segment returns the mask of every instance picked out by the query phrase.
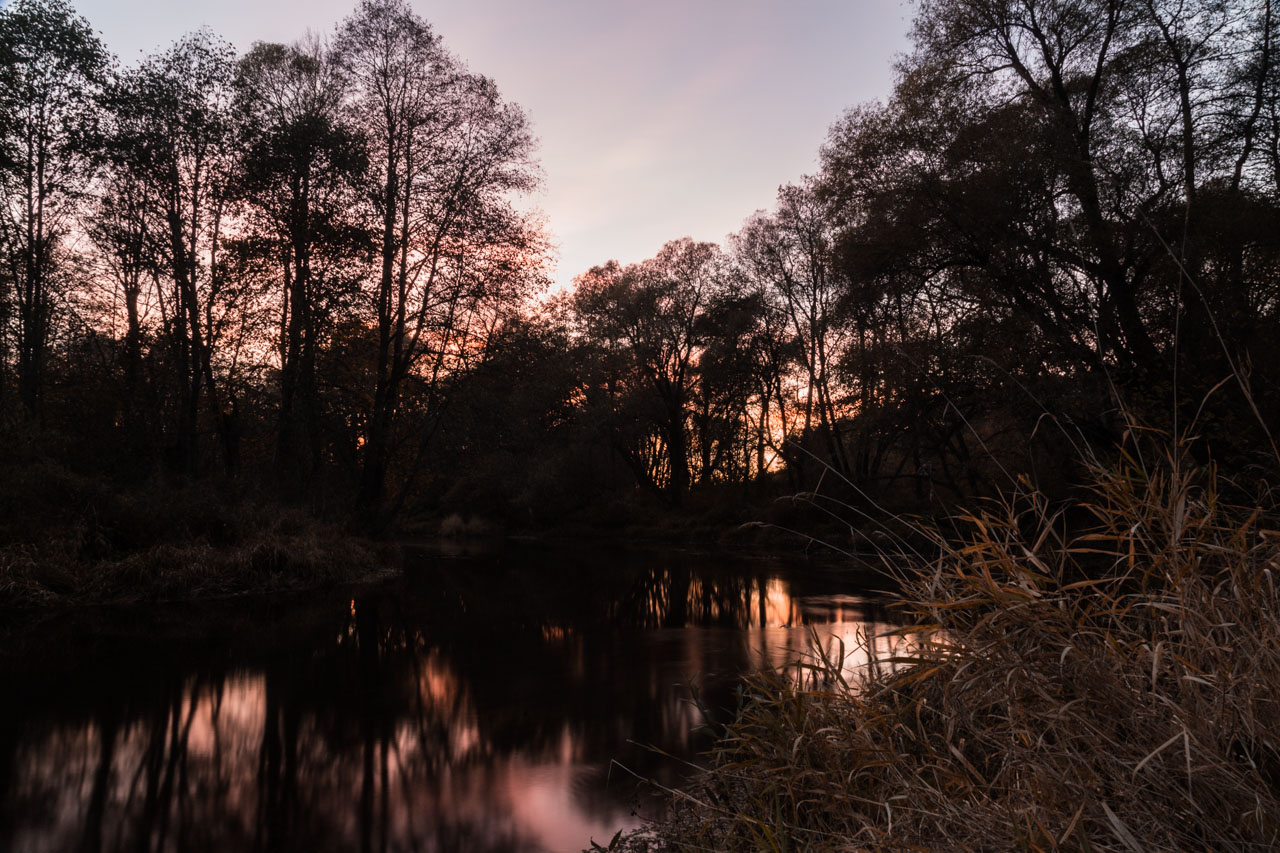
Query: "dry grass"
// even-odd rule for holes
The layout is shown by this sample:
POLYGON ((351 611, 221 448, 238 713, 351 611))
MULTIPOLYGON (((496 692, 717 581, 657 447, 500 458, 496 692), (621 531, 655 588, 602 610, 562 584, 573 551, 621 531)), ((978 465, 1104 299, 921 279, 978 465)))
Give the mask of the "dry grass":
POLYGON ((617 845, 652 850, 1280 850, 1280 534, 1273 514, 1258 507, 1227 505, 1214 470, 1192 466, 1179 449, 1143 463, 1135 443, 1120 465, 1096 469, 1087 497, 1069 511, 1087 514, 1086 533, 1068 534, 1064 516, 1025 483, 1002 500, 958 519, 950 534, 931 533, 937 557, 901 574, 905 615, 926 638, 896 672, 871 675, 861 684, 844 683, 837 661, 811 660, 805 684, 776 675, 761 677, 706 774, 685 794, 676 795, 671 820, 617 845))

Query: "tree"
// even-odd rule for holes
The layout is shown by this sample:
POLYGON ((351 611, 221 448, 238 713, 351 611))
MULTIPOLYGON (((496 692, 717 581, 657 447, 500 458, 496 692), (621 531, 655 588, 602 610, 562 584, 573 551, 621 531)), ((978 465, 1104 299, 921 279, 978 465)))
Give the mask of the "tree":
POLYGON ((775 314, 779 332, 789 344, 787 352, 803 372, 804 389, 800 395, 802 423, 797 425, 803 434, 818 433, 829 464, 846 476, 851 472, 839 426, 843 406, 838 398, 836 369, 850 343, 851 332, 865 335, 865 328, 850 330, 841 311, 849 305, 844 296, 848 285, 834 259, 834 230, 812 184, 781 188, 775 214, 754 216, 733 240, 735 256, 759 294, 766 310, 775 314))
POLYGON ((997 400, 1000 374, 1013 377, 1052 408, 1074 399, 1077 417, 1096 419, 1115 382, 1131 404, 1193 415, 1203 395, 1226 375, 1246 386, 1252 360, 1254 400, 1268 409, 1271 338, 1263 329, 1276 317, 1274 277, 1276 204, 1265 147, 1275 25, 1270 3, 1136 0, 938 0, 922 4, 916 24, 916 52, 906 60, 890 102, 853 111, 833 129, 824 150, 819 192, 828 205, 840 269, 849 285, 851 320, 859 305, 878 305, 877 334, 915 357, 923 375, 957 401, 997 400), (962 373, 938 361, 957 356, 973 361, 962 373))
POLYGON ((776 363, 771 357, 775 349, 763 320, 766 311, 758 294, 742 286, 735 276, 729 275, 726 287, 714 294, 699 322, 698 334, 704 343, 697 364, 691 422, 692 441, 695 452, 697 482, 706 484, 718 476, 742 483, 767 471, 765 449, 772 439, 769 433, 771 389, 776 363))
POLYGON ((108 292, 107 307, 101 314, 116 314, 117 297, 123 298, 125 329, 119 365, 123 381, 123 391, 119 401, 124 412, 126 428, 136 430, 139 426, 134 417, 139 412, 144 352, 144 314, 148 305, 146 290, 154 286, 161 272, 152 248, 154 239, 146 189, 129 170, 108 167, 103 175, 100 194, 87 214, 87 231, 93 247, 97 281, 101 290, 108 292))
MULTIPOLYGON (((1050 227, 1026 243, 1040 254, 1061 287, 1087 288, 1098 346, 1104 357, 1158 376, 1173 364, 1180 339, 1194 355, 1179 366, 1185 370, 1210 363, 1198 381, 1212 384, 1223 365, 1215 360, 1215 314, 1236 314, 1248 281, 1209 278, 1247 257, 1254 247, 1238 247, 1236 260, 1219 256, 1216 269, 1205 256, 1219 235, 1209 207, 1221 212, 1249 202, 1251 177, 1264 161, 1258 143, 1268 77, 1274 64, 1270 2, 1257 6, 1226 0, 1115 0, 1010 2, 1006 0, 939 0, 921 6, 914 69, 942 69, 932 76, 946 86, 974 88, 968 123, 981 124, 1006 113, 1019 119, 1001 123, 1007 141, 1022 140, 1022 145, 993 146, 991 151, 1037 164, 1047 184, 1040 216, 1050 227)), ((1048 335, 1056 319, 1047 313, 1036 320, 1048 335)), ((938 136, 940 146, 960 137, 938 136)))
POLYGON ((200 464, 199 434, 202 411, 212 416, 221 440, 224 465, 234 469, 238 458, 235 399, 221 394, 216 367, 219 337, 242 332, 248 304, 240 285, 222 274, 224 235, 230 200, 232 149, 231 104, 234 49, 203 29, 125 74, 113 93, 115 126, 112 141, 114 167, 146 197, 142 206, 154 269, 164 271, 157 279, 157 300, 161 310, 169 367, 176 389, 174 442, 171 452, 173 467, 187 477, 197 475, 200 464))
MULTIPOLYGON (((4 268, 0 281, 8 285, 0 295, 0 321, 10 309, 15 328, 17 382, 22 406, 31 417, 38 413, 44 389, 44 378, 55 305, 69 284, 58 269, 63 238, 73 229, 75 216, 98 167, 96 128, 100 114, 100 98, 111 59, 87 22, 62 0, 16 0, 0 11, 0 136, 0 251, 4 268)), ((0 396, 4 387, 4 359, 0 357, 0 396)))
POLYGON ((297 482, 300 474, 314 473, 320 458, 319 417, 316 382, 317 349, 337 309, 349 302, 359 280, 369 235, 359 219, 362 205, 357 186, 368 166, 364 142, 343 113, 346 85, 329 53, 317 39, 289 46, 257 43, 238 65, 235 106, 240 124, 239 194, 248 204, 251 231, 241 245, 269 256, 268 267, 279 271, 277 294, 279 381, 279 408, 275 465, 284 482, 297 482))
POLYGON ((691 473, 689 420, 697 381, 697 365, 704 343, 704 315, 726 281, 725 261, 717 245, 684 239, 667 243, 654 259, 624 267, 613 261, 577 277, 573 304, 582 336, 596 345, 608 367, 598 391, 604 399, 598 402, 614 413, 614 434, 618 449, 641 484, 663 495, 671 505, 679 505, 690 487, 691 473))
POLYGON ((445 512, 471 514, 521 525, 563 522, 566 514, 592 504, 603 472, 594 467, 594 436, 585 432, 575 400, 584 367, 575 354, 564 313, 555 303, 504 320, 489 339, 481 357, 452 383, 449 413, 440 430, 430 482, 441 485, 437 493, 445 512))
POLYGON ((401 0, 366 0, 340 28, 335 47, 337 60, 353 86, 351 101, 371 159, 367 193, 373 208, 377 263, 370 298, 378 338, 375 388, 364 437, 360 504, 373 513, 384 505, 389 467, 398 450, 406 450, 405 473, 396 505, 426 459, 427 444, 446 402, 442 393, 449 374, 478 348, 503 305, 513 305, 540 281, 542 238, 534 222, 511 207, 511 196, 534 188, 533 142, 523 111, 502 101, 492 81, 467 71, 444 50, 437 35, 401 0), (406 387, 415 384, 422 421, 409 436, 398 435, 406 387))

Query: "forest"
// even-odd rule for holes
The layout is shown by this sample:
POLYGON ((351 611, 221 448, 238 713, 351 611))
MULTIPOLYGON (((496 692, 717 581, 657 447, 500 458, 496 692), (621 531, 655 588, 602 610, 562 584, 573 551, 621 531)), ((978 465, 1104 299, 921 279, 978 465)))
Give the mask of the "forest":
POLYGON ((529 120, 489 79, 467 67, 403 0, 364 0, 331 34, 237 50, 205 29, 130 65, 122 65, 65 0, 13 0, 0 11, 0 415, 1 525, 9 553, 114 557, 150 544, 149 519, 206 539, 210 506, 268 507, 365 533, 425 529, 450 516, 507 531, 606 530, 673 517, 791 522, 783 495, 838 501, 850 524, 871 507, 939 514, 1026 476, 1059 499, 1073 494, 1084 460, 1114 455, 1135 424, 1177 435, 1256 491, 1275 473, 1277 269, 1280 255, 1280 81, 1271 2, 927 0, 917 5, 912 41, 889 98, 849 108, 821 144, 819 170, 779 189, 774 209, 752 213, 721 245, 674 238, 644 263, 601 262, 563 291, 549 287, 554 247, 529 196, 541 180, 529 120))

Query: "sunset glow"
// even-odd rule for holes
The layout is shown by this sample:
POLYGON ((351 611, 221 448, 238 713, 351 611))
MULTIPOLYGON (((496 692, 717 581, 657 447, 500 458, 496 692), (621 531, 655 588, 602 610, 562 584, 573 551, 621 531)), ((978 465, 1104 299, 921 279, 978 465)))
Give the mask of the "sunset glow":
MULTIPOLYGON (((766 0, 698 2, 601 3, 582 0, 524 3, 513 0, 414 0, 413 7, 472 69, 493 78, 503 94, 530 111, 545 181, 533 203, 544 211, 560 258, 552 280, 561 288, 592 265, 611 259, 630 263, 651 256, 666 240, 683 235, 719 242, 755 210, 772 206, 777 187, 816 170, 816 151, 828 128, 852 103, 886 97, 891 85, 891 62, 906 47, 910 8, 901 0, 869 0, 857 3, 815 0, 780 5, 766 0)), ((256 40, 291 42, 308 30, 325 36, 352 7, 346 0, 321 0, 305 4, 232 0, 214 5, 157 4, 134 0, 84 0, 75 4, 126 63, 165 46, 189 30, 205 25, 243 50, 256 40)))

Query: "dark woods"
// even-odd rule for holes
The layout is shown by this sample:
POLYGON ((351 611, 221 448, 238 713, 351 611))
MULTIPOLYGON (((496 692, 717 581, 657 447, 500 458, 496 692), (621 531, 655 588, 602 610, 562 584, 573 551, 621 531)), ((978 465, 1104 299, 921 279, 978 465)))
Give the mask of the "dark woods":
POLYGON ((34 451, 52 453, 77 471, 134 483, 190 483, 216 476, 254 482, 292 499, 320 486, 377 520, 398 506, 430 466, 434 436, 459 379, 483 360, 490 341, 542 286, 543 240, 535 221, 512 203, 537 182, 532 140, 522 111, 502 101, 492 81, 468 71, 405 4, 366 2, 326 41, 255 45, 243 58, 214 35, 200 30, 130 69, 117 69, 86 23, 57 0, 12 3, 3 11, 4 75, 3 391, 9 429, 39 432, 34 451))
POLYGON ((679 239, 642 264, 607 263, 579 276, 571 293, 544 299, 548 238, 520 200, 539 180, 526 116, 446 50, 428 25, 397 0, 365 0, 329 39, 256 45, 243 56, 202 30, 133 67, 119 68, 85 22, 60 0, 16 0, 0 11, 0 262, 0 377, 6 505, 17 511, 37 488, 63 489, 82 514, 100 490, 181 489, 204 483, 360 519, 366 525, 456 513, 522 526, 619 523, 647 504, 715 512, 807 489, 919 512, 992 491, 1025 471, 1057 491, 1071 486, 1080 449, 1111 453, 1130 419, 1198 437, 1193 449, 1256 484, 1275 467, 1277 265, 1280 261, 1280 23, 1270 1, 1156 0, 924 0, 891 98, 852 110, 830 130, 818 174, 780 190, 775 210, 755 214, 723 247, 679 239))

